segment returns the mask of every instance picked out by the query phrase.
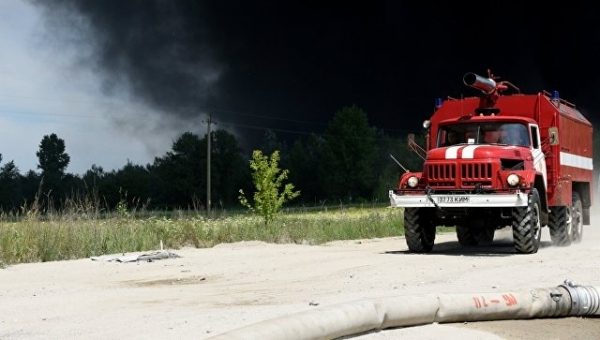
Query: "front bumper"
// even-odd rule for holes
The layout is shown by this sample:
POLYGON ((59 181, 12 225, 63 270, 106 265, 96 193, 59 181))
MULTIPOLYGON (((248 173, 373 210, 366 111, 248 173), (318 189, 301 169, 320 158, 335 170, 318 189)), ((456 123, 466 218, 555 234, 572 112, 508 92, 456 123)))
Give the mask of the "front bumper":
POLYGON ((392 207, 436 207, 432 200, 441 208, 448 207, 463 207, 467 208, 472 207, 522 207, 528 205, 528 194, 523 192, 507 194, 434 194, 429 195, 421 194, 411 194, 399 195, 395 194, 393 190, 389 190, 389 196, 392 207))

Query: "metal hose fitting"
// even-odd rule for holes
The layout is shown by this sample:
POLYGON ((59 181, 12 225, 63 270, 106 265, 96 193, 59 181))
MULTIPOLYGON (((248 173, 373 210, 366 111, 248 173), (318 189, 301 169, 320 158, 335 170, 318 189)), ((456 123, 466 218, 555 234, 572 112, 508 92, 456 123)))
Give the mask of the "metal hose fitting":
POLYGON ((569 294, 571 298, 571 311, 568 315, 575 316, 600 315, 600 294, 596 288, 592 286, 584 286, 578 285, 572 281, 567 279, 560 287, 564 288, 569 294))

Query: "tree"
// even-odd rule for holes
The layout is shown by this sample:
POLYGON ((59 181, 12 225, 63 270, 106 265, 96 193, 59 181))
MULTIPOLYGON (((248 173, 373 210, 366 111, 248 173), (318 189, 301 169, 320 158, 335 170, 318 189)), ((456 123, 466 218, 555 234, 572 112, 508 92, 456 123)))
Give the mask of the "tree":
POLYGON ((291 150, 289 159, 290 179, 298 188, 302 190, 302 196, 301 198, 303 202, 316 204, 318 200, 323 199, 325 196, 322 188, 321 177, 315 175, 321 166, 321 161, 323 150, 324 139, 316 135, 312 134, 304 140, 297 139, 291 150))
POLYGON ((289 155, 288 146, 286 142, 279 139, 276 133, 270 129, 266 129, 261 142, 258 148, 265 154, 272 154, 275 150, 279 151, 280 157, 279 165, 287 168, 289 163, 289 155))
POLYGON ((30 170, 23 176, 21 176, 20 185, 22 189, 24 197, 27 201, 26 203, 30 204, 35 201, 37 194, 38 196, 41 180, 41 178, 39 174, 32 170, 30 170))
POLYGON ((39 150, 36 154, 39 160, 38 168, 42 170, 43 186, 43 191, 46 195, 53 191, 55 197, 61 197, 62 193, 60 184, 64 176, 64 172, 70 161, 70 157, 65 151, 65 144, 64 140, 59 138, 56 134, 52 133, 51 135, 45 135, 40 143, 39 150))
MULTIPOLYGON (((149 186, 151 185, 150 174, 147 168, 143 166, 134 164, 129 161, 124 167, 115 172, 114 177, 116 187, 119 192, 119 198, 118 203, 126 199, 128 205, 133 206, 147 203, 150 198, 150 193, 149 186)), ((112 195, 117 195, 114 191, 112 195)))
POLYGON ((374 189, 377 171, 374 167, 377 150, 375 142, 375 130, 369 126, 366 112, 356 106, 343 108, 335 114, 326 131, 325 138, 322 172, 319 177, 323 179, 323 184, 329 197, 346 199, 350 201, 357 198, 371 199, 374 189))
POLYGON ((42 170, 43 174, 63 174, 70 161, 70 156, 65 151, 65 144, 63 139, 58 138, 56 134, 44 135, 39 147, 39 151, 36 154, 39 160, 38 168, 42 170))
POLYGON ((157 197, 157 201, 171 207, 182 207, 189 206, 193 199, 203 197, 206 186, 205 180, 206 158, 206 144, 196 135, 190 132, 184 132, 173 144, 172 151, 167 152, 165 156, 156 158, 153 164, 150 168, 150 172, 156 180, 157 197))
MULTIPOLYGON (((400 163, 408 169, 413 171, 417 171, 422 168, 423 163, 422 159, 415 154, 415 152, 409 149, 406 137, 394 137, 385 135, 383 131, 377 130, 377 143, 379 152, 375 161, 375 166, 377 176, 377 180, 373 196, 380 201, 385 201, 389 200, 388 191, 398 185, 399 177, 405 171, 390 158, 390 154, 394 156, 400 163)), ((415 142, 419 145, 425 147, 425 141, 423 135, 416 135, 415 142)))
POLYGON ((222 206, 228 204, 237 203, 237 192, 240 187, 250 187, 246 184, 251 182, 250 177, 250 173, 246 165, 247 160, 241 155, 241 149, 235 136, 224 130, 217 130, 212 133, 212 156, 211 160, 212 192, 211 194, 215 207, 222 206))
POLYGON ((271 154, 275 151, 278 150, 282 151, 282 143, 278 140, 277 136, 273 130, 267 129, 263 135, 262 140, 259 147, 265 154, 271 154))
POLYGON ((23 197, 20 180, 21 176, 17 167, 15 166, 14 161, 10 161, 0 168, 0 207, 4 211, 17 209, 23 197))
POLYGON ((288 175, 288 170, 281 170, 279 167, 279 151, 274 151, 269 158, 259 150, 255 150, 250 161, 250 167, 252 171, 252 177, 255 188, 255 192, 253 198, 253 206, 248 202, 242 189, 239 190, 240 194, 239 199, 241 204, 250 210, 257 213, 263 217, 266 224, 272 221, 274 217, 280 210, 284 203, 298 196, 300 192, 294 190, 294 185, 290 183, 285 184, 282 191, 280 191, 282 186, 288 175))
POLYGON ((104 168, 95 164, 92 164, 91 168, 84 174, 82 179, 87 187, 93 190, 98 190, 98 186, 105 176, 104 168))
MULTIPOLYGON (((172 150, 162 157, 157 157, 149 169, 153 182, 153 201, 160 205, 170 207, 189 207, 193 204, 203 203, 206 191, 207 141, 206 137, 201 138, 190 132, 185 132, 173 143, 172 150)), ((235 136, 223 130, 211 131, 211 192, 213 200, 217 205, 223 207, 228 204, 237 204, 237 191, 244 182, 249 183, 251 178, 235 136)))

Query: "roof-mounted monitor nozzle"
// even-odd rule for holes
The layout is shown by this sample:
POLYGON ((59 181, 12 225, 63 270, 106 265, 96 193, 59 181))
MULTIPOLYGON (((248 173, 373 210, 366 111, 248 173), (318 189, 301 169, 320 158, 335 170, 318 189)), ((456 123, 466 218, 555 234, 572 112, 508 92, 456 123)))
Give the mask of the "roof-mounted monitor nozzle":
POLYGON ((469 72, 463 76, 463 80, 464 84, 471 87, 479 90, 483 92, 484 94, 489 95, 496 91, 498 85, 495 80, 489 78, 485 78, 478 75, 474 73, 469 72))
POLYGON ((495 104, 501 92, 505 91, 510 87, 520 93, 520 89, 508 81, 499 81, 492 75, 490 70, 488 70, 488 77, 483 77, 471 72, 467 73, 463 76, 463 81, 465 85, 480 90, 482 94, 479 107, 476 111, 477 114, 482 114, 486 115, 493 114, 497 114, 501 111, 497 108, 495 108, 495 104))

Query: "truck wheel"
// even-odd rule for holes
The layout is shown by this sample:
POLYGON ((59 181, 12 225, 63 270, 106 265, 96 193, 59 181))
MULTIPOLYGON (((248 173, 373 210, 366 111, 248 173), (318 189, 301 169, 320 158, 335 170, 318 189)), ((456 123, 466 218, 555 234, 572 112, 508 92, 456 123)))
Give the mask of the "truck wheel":
POLYGON ((538 251, 540 244, 541 231, 540 210, 540 201, 537 189, 534 188, 530 194, 527 207, 519 207, 513 209, 512 218, 513 237, 515 249, 520 253, 535 253, 538 251))
POLYGON ((432 250, 434 243, 436 230, 434 225, 426 218, 426 216, 420 208, 404 208, 404 223, 405 237, 408 247, 411 252, 422 253, 430 252, 432 250))
POLYGON ((478 240, 478 244, 481 245, 485 246, 490 245, 493 243, 493 239, 495 234, 495 228, 491 228, 487 227, 489 228, 482 228, 478 230, 478 234, 476 236, 478 240))
POLYGON ((474 246, 478 244, 474 234, 473 233, 471 228, 459 225, 457 225, 456 228, 457 237, 460 245, 465 246, 474 246))
POLYGON ((561 246, 566 246, 570 245, 573 226, 573 222, 571 210, 569 207, 563 206, 557 207, 552 207, 549 217, 549 223, 548 225, 552 242, 554 245, 561 246))
POLYGON ((573 192, 572 203, 571 218, 572 222, 571 235, 571 240, 576 243, 580 243, 582 239, 583 225, 583 212, 582 203, 579 195, 577 192, 573 192))
POLYGON ((457 236, 459 243, 463 246, 490 245, 493 241, 495 232, 495 228, 471 228, 460 225, 456 226, 457 236))

